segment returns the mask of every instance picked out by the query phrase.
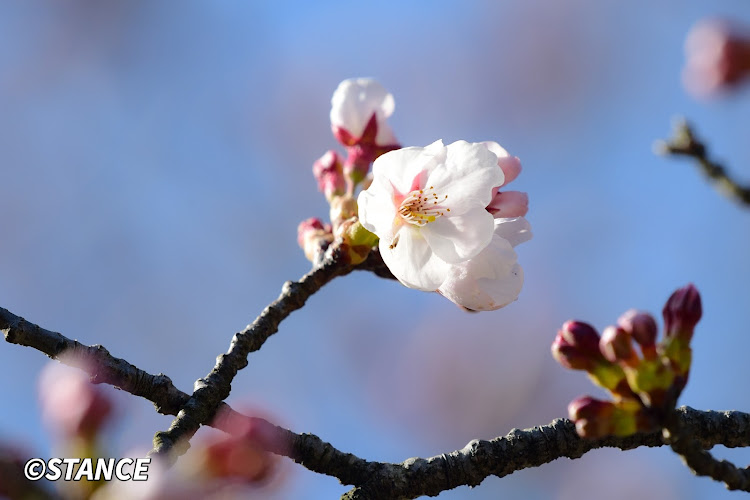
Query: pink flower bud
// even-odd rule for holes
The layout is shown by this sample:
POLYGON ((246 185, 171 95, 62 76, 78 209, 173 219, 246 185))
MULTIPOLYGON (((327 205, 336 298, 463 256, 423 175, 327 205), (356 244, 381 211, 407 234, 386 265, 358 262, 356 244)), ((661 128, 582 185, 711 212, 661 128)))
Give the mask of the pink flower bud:
POLYGON ((694 26, 688 35, 685 43, 686 65, 683 71, 683 78, 685 85, 690 92, 700 97, 734 87, 750 76, 750 36, 741 34, 739 28, 719 19, 705 19, 694 26))
POLYGON ((638 361, 636 353, 633 349, 630 335, 624 329, 614 326, 609 326, 603 331, 599 346, 601 352, 606 359, 614 363, 618 362, 622 362, 628 365, 635 365, 638 361))
POLYGON ((692 337, 695 326, 702 316, 702 307, 700 295, 698 291, 692 284, 688 284, 687 286, 679 289, 674 292, 667 301, 664 307, 663 312, 665 327, 665 336, 679 338, 689 342, 692 337))
POLYGON ((551 349, 553 357, 563 366, 570 369, 577 369, 590 370, 604 358, 599 350, 599 336, 595 329, 586 323, 575 321, 568 321, 562 326, 553 343, 551 349))
POLYGON ((376 157, 376 149, 371 145, 356 145, 351 147, 347 148, 348 155, 343 167, 344 173, 356 184, 363 180, 367 175, 370 169, 372 163, 376 157))
POLYGON ((655 345, 658 332, 656 321, 650 314, 631 309, 623 314, 617 321, 618 326, 627 332, 641 347, 644 358, 648 359, 652 359, 656 357, 656 352, 655 345))
POLYGON ((83 372, 55 363, 47 366, 40 376, 39 387, 39 395, 43 417, 50 428, 60 432, 67 437, 78 437, 91 438, 98 432, 107 421, 112 411, 112 405, 109 398, 100 387, 91 384, 83 372))
POLYGON ((313 172, 318 184, 319 190, 325 194, 326 198, 330 201, 333 197, 342 195, 346 189, 346 184, 343 172, 341 161, 337 153, 332 150, 330 150, 313 164, 313 172))
POLYGON ((310 218, 298 224, 298 244, 303 250, 307 259, 312 262, 316 262, 318 258, 326 249, 333 240, 332 227, 328 224, 324 224, 319 218, 310 218))

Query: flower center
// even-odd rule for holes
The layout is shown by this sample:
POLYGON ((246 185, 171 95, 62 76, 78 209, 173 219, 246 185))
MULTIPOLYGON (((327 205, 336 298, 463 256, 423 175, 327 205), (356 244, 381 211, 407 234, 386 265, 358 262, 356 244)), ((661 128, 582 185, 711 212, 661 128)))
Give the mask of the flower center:
POLYGON ((399 207, 398 212, 402 219, 409 223, 420 227, 434 221, 439 217, 451 210, 441 204, 448 196, 447 194, 442 197, 435 192, 434 187, 430 186, 428 189, 412 191, 404 198, 399 207))

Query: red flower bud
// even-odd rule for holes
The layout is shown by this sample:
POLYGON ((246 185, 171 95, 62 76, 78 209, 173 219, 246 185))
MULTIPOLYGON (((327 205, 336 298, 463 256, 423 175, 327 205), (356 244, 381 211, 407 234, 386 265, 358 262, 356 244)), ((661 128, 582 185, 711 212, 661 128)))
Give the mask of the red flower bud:
POLYGON ((611 402, 598 400, 588 396, 585 396, 574 399, 568 406, 568 410, 569 418, 575 423, 577 432, 581 437, 588 438, 593 438, 605 436, 611 433, 612 425, 611 418, 615 409, 615 405, 611 402))
POLYGON ((692 284, 688 284, 687 286, 679 289, 674 292, 667 301, 663 310, 666 337, 675 337, 689 342, 692 337, 695 326, 702 316, 702 307, 700 295, 698 291, 692 284))
POLYGON ((594 328, 586 323, 575 321, 569 321, 564 323, 561 329, 558 333, 551 347, 553 357, 563 366, 572 369, 580 369, 589 370, 598 362, 604 359, 599 350, 599 338, 598 334, 594 328))

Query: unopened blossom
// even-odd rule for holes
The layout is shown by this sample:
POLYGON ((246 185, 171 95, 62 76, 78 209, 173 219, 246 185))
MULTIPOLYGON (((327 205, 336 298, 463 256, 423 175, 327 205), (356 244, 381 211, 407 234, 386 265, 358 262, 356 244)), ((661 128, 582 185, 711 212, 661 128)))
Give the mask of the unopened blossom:
POLYGON ((318 184, 319 190, 324 193, 329 202, 334 197, 342 195, 346 189, 346 182, 343 173, 342 163, 337 153, 333 150, 329 150, 313 164, 313 172, 318 184))
POLYGON ((694 331, 695 326, 701 318, 702 314, 702 306, 700 294, 693 284, 690 284, 677 290, 669 297, 663 309, 664 327, 666 337, 671 337, 680 338, 689 343, 694 331))
POLYGON ((652 359, 656 357, 656 340, 658 332, 656 321, 650 314, 632 309, 623 313, 617 321, 618 326, 625 330, 641 347, 644 358, 648 359, 652 359))
POLYGON ((39 396, 43 417, 49 427, 58 431, 67 437, 79 436, 88 438, 94 436, 108 420, 112 410, 112 403, 101 387, 93 385, 82 371, 54 363, 46 367, 40 376, 39 385, 39 396))
POLYGON ((346 79, 339 84, 333 95, 331 102, 332 106, 330 113, 331 125, 334 136, 345 146, 352 146, 363 144, 374 146, 387 146, 397 144, 396 139, 386 120, 394 111, 395 103, 392 95, 379 83, 371 78, 346 79))
POLYGON ((426 147, 411 147, 393 151, 380 156, 373 165, 373 181, 371 186, 360 194, 358 200, 360 220, 363 226, 380 237, 379 248, 384 261, 396 278, 408 287, 435 292, 451 274, 453 266, 475 257, 491 243, 495 230, 494 218, 486 209, 492 197, 492 189, 503 184, 504 174, 497 164, 497 156, 484 145, 458 141, 446 146, 440 140, 426 147))
POLYGON ((528 211, 528 196, 525 192, 500 190, 517 178, 521 171, 521 165, 520 160, 516 157, 512 156, 496 142, 486 141, 482 143, 498 157, 498 165, 503 172, 504 176, 504 181, 502 185, 493 189, 493 197, 486 209, 497 218, 509 218, 522 217, 526 215, 528 211))
POLYGON ((634 351, 630 334, 624 328, 617 326, 609 326, 603 330, 600 342, 600 350, 606 359, 614 363, 619 362, 626 366, 637 365, 638 361, 637 355, 634 351))
POLYGON ((683 73, 684 84, 689 91, 695 95, 701 97, 737 86, 741 82, 750 78, 750 32, 742 33, 740 28, 720 19, 704 19, 693 27, 687 37, 685 43, 686 63, 683 73))
POLYGON ((214 478, 233 479, 249 484, 262 482, 269 478, 278 463, 277 459, 266 449, 283 445, 268 432, 269 424, 261 419, 255 419, 238 414, 226 412, 216 416, 217 425, 228 433, 216 435, 209 441, 196 446, 197 452, 201 454, 205 465, 203 472, 207 477, 214 478))
POLYGON ((307 259, 313 262, 317 261, 319 257, 333 240, 332 228, 330 224, 325 224, 318 218, 309 218, 300 223, 297 230, 298 236, 298 244, 303 250, 307 259))

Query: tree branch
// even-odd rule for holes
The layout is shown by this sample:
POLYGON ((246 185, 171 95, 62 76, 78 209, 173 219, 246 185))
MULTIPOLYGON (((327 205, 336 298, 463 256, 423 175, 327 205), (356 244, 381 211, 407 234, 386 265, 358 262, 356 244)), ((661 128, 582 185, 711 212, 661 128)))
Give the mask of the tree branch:
POLYGON ((727 460, 717 460, 709 452, 705 451, 697 441, 693 438, 691 430, 686 428, 682 420, 673 417, 663 431, 664 439, 681 458, 694 474, 702 476, 707 476, 717 481, 724 483, 728 489, 750 491, 750 468, 739 468, 727 460))
POLYGON ((676 122, 672 138, 667 141, 656 141, 655 146, 656 153, 678 156, 684 156, 694 159, 703 174, 712 180, 720 192, 741 205, 750 206, 750 186, 743 186, 739 184, 728 175, 724 167, 709 157, 707 146, 696 138, 692 129, 685 119, 681 119, 676 122))
MULTIPOLYGON (((583 440, 576 434, 574 424, 566 419, 555 420, 551 424, 521 431, 513 430, 508 435, 490 440, 474 440, 463 449, 429 458, 412 458, 398 464, 371 462, 339 450, 313 434, 297 434, 258 418, 252 418, 253 424, 261 427, 260 435, 267 436, 263 444, 268 451, 288 457, 312 471, 335 477, 343 484, 356 486, 343 498, 413 498, 423 495, 431 495, 463 485, 475 486, 491 475, 502 477, 525 468, 536 467, 562 457, 577 458, 591 450, 604 447, 613 447, 625 450, 643 446, 662 446, 664 442, 660 432, 594 440, 583 440)), ((152 375, 119 358, 113 357, 103 346, 85 346, 58 333, 43 329, 0 307, 0 328, 8 342, 35 348, 56 359, 69 348, 74 355, 60 360, 86 370, 94 383, 107 383, 153 402, 159 413, 173 415, 190 399, 189 395, 177 389, 165 374, 152 375)), ((698 448, 709 448, 717 444, 732 447, 750 446, 750 414, 733 411, 701 411, 683 407, 675 411, 675 417, 685 435, 689 435, 698 448)), ((242 416, 222 402, 218 407, 238 417, 242 416)), ((208 423, 231 433, 231 428, 222 428, 220 423, 208 423)))

